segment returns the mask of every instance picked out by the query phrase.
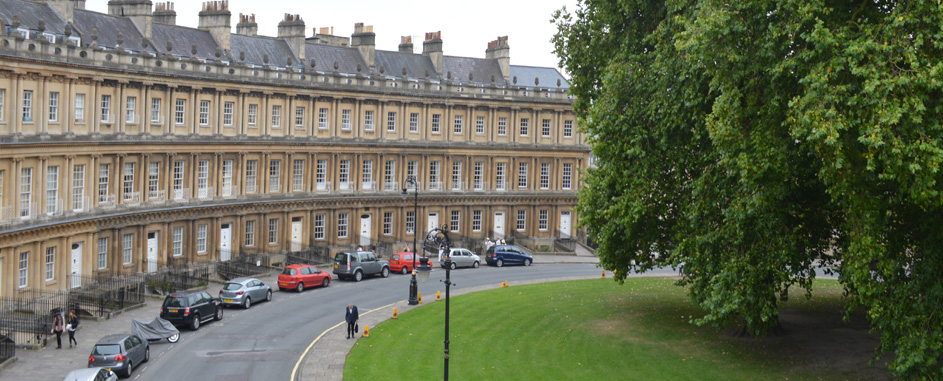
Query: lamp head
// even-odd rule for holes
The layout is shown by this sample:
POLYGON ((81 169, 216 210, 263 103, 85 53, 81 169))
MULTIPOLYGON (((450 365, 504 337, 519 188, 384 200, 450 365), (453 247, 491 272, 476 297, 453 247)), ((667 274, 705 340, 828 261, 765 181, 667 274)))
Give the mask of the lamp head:
POLYGON ((420 257, 420 264, 415 270, 418 280, 423 283, 428 280, 431 273, 432 269, 428 262, 430 258, 426 257, 420 257))

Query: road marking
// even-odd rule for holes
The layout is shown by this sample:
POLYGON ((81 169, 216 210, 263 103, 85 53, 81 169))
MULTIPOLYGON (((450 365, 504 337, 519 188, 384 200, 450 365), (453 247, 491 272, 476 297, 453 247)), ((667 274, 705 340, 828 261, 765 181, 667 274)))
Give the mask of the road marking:
MULTIPOLYGON (((296 379, 297 372, 300 366, 303 362, 307 355, 311 350, 316 343, 330 331, 341 326, 347 322, 342 321, 334 326, 322 332, 318 337, 313 340, 299 358, 294 367, 291 374, 290 379, 292 381, 296 379)), ((402 301, 398 301, 372 310, 359 315, 364 316, 382 309, 387 308, 401 302, 402 301)))

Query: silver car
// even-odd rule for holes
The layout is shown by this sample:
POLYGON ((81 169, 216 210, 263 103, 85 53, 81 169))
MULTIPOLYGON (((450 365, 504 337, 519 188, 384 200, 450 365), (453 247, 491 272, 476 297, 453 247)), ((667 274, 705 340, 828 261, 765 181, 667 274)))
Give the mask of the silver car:
MULTIPOLYGON (((464 248, 451 248, 449 255, 452 261, 451 265, 451 269, 455 269, 458 267, 467 267, 478 268, 481 262, 480 257, 469 250, 464 248)), ((444 268, 446 262, 444 253, 443 256, 439 261, 440 266, 444 268)))
POLYGON ((93 348, 88 360, 88 368, 102 367, 110 369, 127 377, 131 376, 134 367, 148 361, 150 353, 149 348, 149 343, 135 335, 129 334, 115 334, 106 336, 99 340, 93 348))
POLYGON ((70 372, 62 381, 117 381, 118 379, 117 375, 112 371, 102 367, 96 367, 92 368, 78 369, 70 372))
POLYGON ((250 308, 253 301, 270 301, 272 298, 272 291, 270 286, 265 284, 259 280, 254 278, 237 278, 227 282, 219 293, 219 297, 223 306, 233 305, 236 306, 241 306, 246 309, 250 308))

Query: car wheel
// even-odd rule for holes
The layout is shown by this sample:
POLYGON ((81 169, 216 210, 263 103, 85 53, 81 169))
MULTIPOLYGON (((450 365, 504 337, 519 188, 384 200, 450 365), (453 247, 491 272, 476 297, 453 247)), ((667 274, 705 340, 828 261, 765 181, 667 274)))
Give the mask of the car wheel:
POLYGON ((172 343, 176 343, 179 339, 180 335, 179 332, 167 338, 168 342, 172 343))
POLYGON ((323 279, 322 283, 322 287, 328 287, 330 284, 330 278, 327 278, 327 277, 323 279))
POLYGON ((145 355, 143 361, 144 362, 148 362, 149 360, 150 354, 150 350, 148 346, 145 350, 145 355))
POLYGON ((271 290, 268 290, 266 296, 266 301, 271 301, 272 299, 272 295, 273 295, 271 290))
POLYGON ((478 261, 476 261, 474 262, 472 267, 475 268, 479 268, 480 264, 478 261))
POLYGON ((362 271, 359 270, 355 272, 354 279, 356 282, 360 282, 363 278, 363 276, 362 271))
MULTIPOLYGON (((214 320, 218 321, 223 319, 223 309, 218 307, 215 315, 214 320)), ((248 298, 247 299, 248 301, 248 298)))
POLYGON ((245 309, 249 309, 251 306, 251 299, 247 296, 243 304, 243 308, 245 309))
POLYGON ((401 269, 401 274, 403 275, 407 275, 409 272, 407 267, 405 266, 404 265, 401 269))
POLYGON ((532 262, 532 260, 530 259, 525 259, 524 262, 524 266, 530 266, 532 262))
POLYGON ((498 259, 496 262, 496 266, 498 267, 502 267, 503 265, 503 261, 502 259, 498 259))
POLYGON ((191 323, 191 330, 196 331, 199 329, 201 323, 199 314, 195 314, 192 319, 193 319, 191 323))
POLYGON ((390 272, 389 268, 385 267, 383 267, 381 271, 381 275, 383 278, 387 278, 388 277, 390 272))
POLYGON ((133 370, 133 365, 131 361, 128 361, 128 365, 127 370, 125 373, 125 377, 131 377, 133 370))
POLYGON ((300 282, 297 286, 296 289, 297 292, 303 292, 305 287, 304 285, 305 284, 300 282))
POLYGON ((452 270, 455 270, 457 268, 457 264, 454 262, 452 262, 450 266, 451 271, 452 270))

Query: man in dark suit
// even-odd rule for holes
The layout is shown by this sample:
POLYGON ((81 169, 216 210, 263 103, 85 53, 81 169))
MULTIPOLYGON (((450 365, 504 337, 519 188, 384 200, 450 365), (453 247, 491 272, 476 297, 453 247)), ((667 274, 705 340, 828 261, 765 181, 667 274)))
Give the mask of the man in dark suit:
POLYGON ((345 319, 347 323, 347 339, 349 339, 356 336, 357 331, 355 327, 359 319, 359 315, 357 307, 351 304, 349 304, 346 311, 345 319))

